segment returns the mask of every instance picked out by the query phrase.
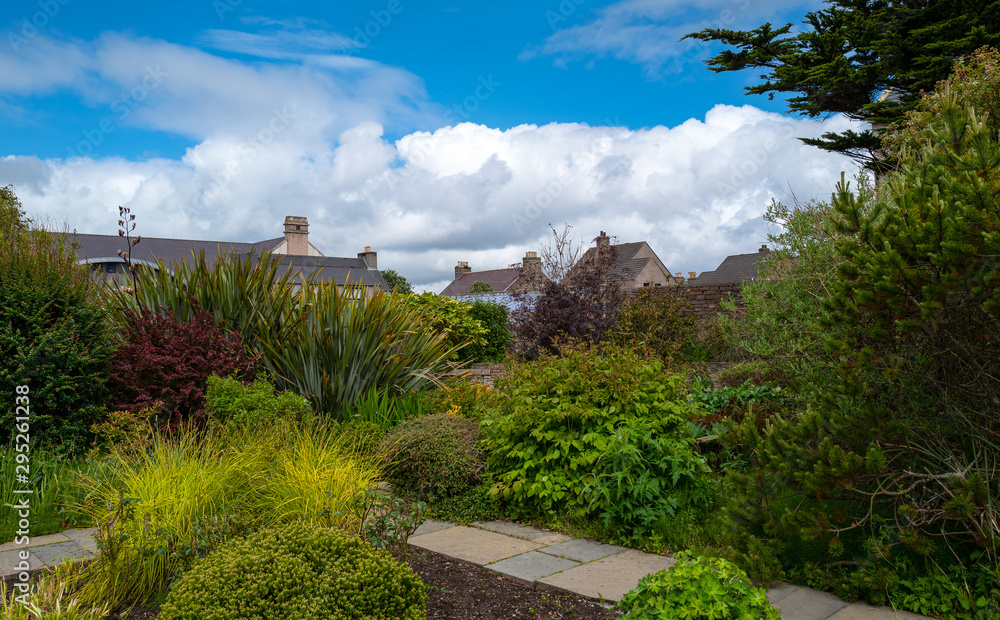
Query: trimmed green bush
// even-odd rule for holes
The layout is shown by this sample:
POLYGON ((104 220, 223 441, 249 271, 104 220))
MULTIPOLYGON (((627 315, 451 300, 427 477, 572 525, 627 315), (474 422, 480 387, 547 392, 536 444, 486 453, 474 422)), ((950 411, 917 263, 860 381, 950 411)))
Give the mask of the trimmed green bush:
POLYGON ((276 394, 273 386, 268 381, 258 378, 252 384, 246 385, 233 377, 221 377, 213 375, 208 378, 206 401, 206 411, 213 420, 220 423, 251 424, 269 425, 279 423, 298 423, 308 421, 312 415, 310 404, 306 398, 287 391, 276 394))
POLYGON ((426 617, 424 584, 410 569, 394 560, 388 552, 374 549, 362 541, 339 530, 301 523, 293 523, 263 530, 243 539, 231 541, 194 565, 171 590, 158 616, 159 620, 350 620, 361 618, 376 620, 421 620, 426 617))
POLYGON ((388 480, 397 488, 418 498, 434 499, 451 496, 464 491, 480 483, 484 467, 476 446, 479 425, 474 421, 448 414, 436 414, 413 419, 402 424, 389 434, 383 442, 383 448, 388 480))
POLYGON ((640 580, 638 586, 623 597, 619 604, 626 613, 624 617, 629 620, 670 620, 683 617, 688 620, 780 620, 780 612, 769 603, 764 588, 754 587, 743 571, 726 560, 701 556, 693 557, 686 551, 677 555, 678 562, 670 568, 647 576, 640 580))

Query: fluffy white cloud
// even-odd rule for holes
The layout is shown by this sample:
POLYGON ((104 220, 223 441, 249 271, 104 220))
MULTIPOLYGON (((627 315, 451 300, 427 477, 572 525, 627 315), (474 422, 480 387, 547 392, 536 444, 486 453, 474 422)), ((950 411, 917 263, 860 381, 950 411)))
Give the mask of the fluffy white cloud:
POLYGON ((519 56, 523 60, 544 56, 555 56, 557 65, 564 65, 571 61, 607 56, 642 65, 649 78, 682 71, 687 64, 710 57, 708 44, 693 40, 681 40, 685 35, 708 28, 729 29, 753 28, 767 21, 784 22, 780 16, 790 9, 798 9, 801 15, 822 7, 820 0, 775 0, 763 3, 750 0, 623 0, 597 10, 593 19, 582 24, 567 27, 586 7, 582 0, 565 0, 545 13, 554 33, 538 45, 530 46, 519 56))
POLYGON ((676 271, 713 269, 728 254, 755 251, 767 236, 761 215, 772 199, 828 197, 841 171, 855 169, 849 160, 805 146, 795 138, 845 129, 847 121, 837 118, 822 122, 790 118, 753 108, 718 105, 703 120, 691 119, 681 125, 634 130, 578 124, 521 125, 504 131, 470 123, 406 135, 392 144, 384 139, 381 125, 369 119, 343 131, 336 140, 325 140, 294 129, 297 119, 273 115, 257 133, 215 132, 177 160, 82 159, 71 162, 12 156, 0 159, 0 182, 12 182, 27 209, 60 226, 64 222, 81 232, 115 234, 118 204, 131 206, 143 236, 253 241, 280 236, 284 215, 308 216, 312 242, 330 256, 352 256, 368 244, 378 251, 380 267, 396 269, 420 287, 440 291, 451 278, 456 260, 467 260, 475 270, 508 266, 546 239, 549 224, 570 223, 587 243, 603 229, 623 242, 648 240, 668 267, 676 271))

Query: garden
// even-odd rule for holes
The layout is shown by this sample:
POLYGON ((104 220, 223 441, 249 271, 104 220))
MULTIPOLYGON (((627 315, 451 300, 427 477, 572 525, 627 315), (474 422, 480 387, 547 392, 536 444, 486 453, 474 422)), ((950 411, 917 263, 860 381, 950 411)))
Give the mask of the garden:
MULTIPOLYGON (((0 540, 13 541, 18 529, 14 473, 22 465, 33 491, 30 536, 95 526, 100 553, 90 563, 66 565, 37 577, 36 591, 21 599, 4 585, 4 617, 49 619, 356 618, 777 618, 758 587, 778 579, 942 619, 991 618, 1000 615, 1000 516, 994 500, 1000 497, 1000 206, 1000 123, 988 113, 1000 108, 1000 55, 985 49, 963 62, 885 142, 897 170, 877 180, 842 180, 829 202, 770 207, 767 217, 781 228, 772 240, 780 249, 718 318, 697 321, 680 297, 650 288, 628 296, 609 278, 614 256, 600 253, 511 313, 504 306, 396 291, 365 297, 355 289, 284 276, 270 256, 193 257, 177 269, 133 270, 130 286, 107 286, 79 267, 65 240, 33 227, 9 187, 0 192, 0 393, 10 395, 4 408, 0 540), (507 519, 679 558, 673 569, 648 576, 613 609, 569 596, 541 593, 408 546, 405 539, 427 518, 461 523, 507 519), (447 373, 472 361, 503 362, 507 369, 492 388, 447 373), (707 362, 729 361, 727 370, 709 373, 707 362)), ((135 216, 122 208, 120 227, 132 248, 135 216)))

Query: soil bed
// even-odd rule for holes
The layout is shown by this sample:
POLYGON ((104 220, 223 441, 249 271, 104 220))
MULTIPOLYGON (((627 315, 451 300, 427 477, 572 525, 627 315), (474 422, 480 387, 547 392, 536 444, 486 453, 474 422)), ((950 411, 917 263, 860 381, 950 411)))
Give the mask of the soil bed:
MULTIPOLYGON (((426 550, 410 547, 406 563, 420 576, 427 589, 427 620, 504 620, 513 619, 536 620, 609 620, 620 616, 616 611, 607 609, 599 603, 580 597, 542 589, 534 589, 503 577, 493 571, 471 563, 446 557, 426 550)), ((137 608, 119 620, 153 620, 157 615, 147 608, 137 608)))
POLYGON ((500 576, 498 573, 471 563, 446 557, 426 550, 410 547, 407 563, 420 577, 428 588, 427 620, 483 620, 536 619, 540 620, 581 619, 603 620, 618 617, 617 612, 605 608, 599 603, 576 596, 540 589, 534 589, 500 576))

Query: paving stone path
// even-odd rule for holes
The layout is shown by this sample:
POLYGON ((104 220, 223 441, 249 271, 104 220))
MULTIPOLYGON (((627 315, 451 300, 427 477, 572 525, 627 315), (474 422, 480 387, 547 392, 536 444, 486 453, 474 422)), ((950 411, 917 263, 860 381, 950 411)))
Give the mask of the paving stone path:
MULTIPOLYGON (((643 576, 672 566, 675 561, 671 558, 642 552, 505 521, 475 523, 470 527, 435 521, 425 521, 409 539, 409 544, 497 571, 506 578, 534 587, 547 588, 577 594, 591 599, 615 602, 635 586, 643 576)), ((768 598, 781 611, 783 620, 920 620, 926 616, 858 603, 849 603, 828 593, 777 582, 768 589, 768 598)), ((19 555, 22 550, 29 550, 28 573, 34 573, 68 560, 87 561, 98 553, 92 529, 72 529, 61 533, 32 538, 28 546, 20 546, 9 543, 0 545, 0 577, 12 582, 23 569, 19 555)))
POLYGON ((93 558, 97 553, 97 546, 93 534, 96 529, 71 529, 61 533, 29 538, 28 545, 16 545, 12 542, 0 544, 0 578, 6 581, 15 581, 24 569, 22 562, 26 562, 29 574, 53 567, 68 560, 79 561, 86 561, 93 558), (28 551, 28 560, 21 560, 20 555, 22 551, 28 551))
MULTIPOLYGON (((676 562, 672 558, 651 554, 581 538, 574 539, 562 534, 504 521, 477 523, 470 527, 435 521, 425 521, 409 539, 409 544, 454 558, 471 562, 496 571, 505 577, 530 586, 564 591, 593 599, 616 602, 644 576, 671 567, 676 562)), ((768 598, 781 612, 783 620, 918 620, 926 616, 860 603, 849 603, 829 593, 776 582, 768 589, 768 598)))

